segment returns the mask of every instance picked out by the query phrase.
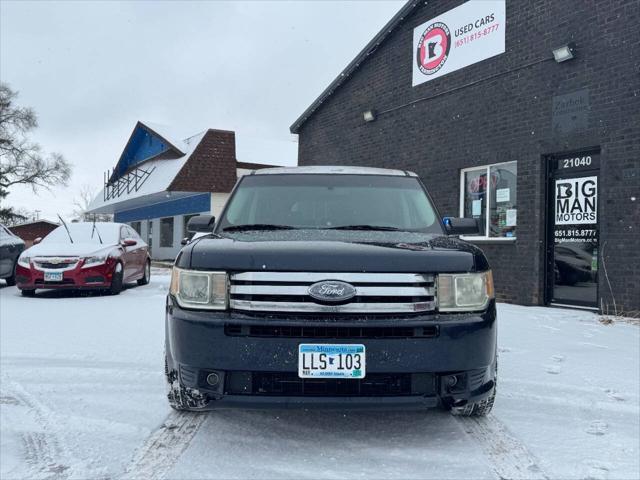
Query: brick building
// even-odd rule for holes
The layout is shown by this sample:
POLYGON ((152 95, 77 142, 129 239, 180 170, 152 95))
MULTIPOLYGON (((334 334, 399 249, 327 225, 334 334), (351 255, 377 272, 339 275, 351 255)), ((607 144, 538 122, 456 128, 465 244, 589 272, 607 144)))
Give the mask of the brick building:
POLYGON ((409 1, 398 13, 293 124, 290 131, 299 135, 298 165, 334 164, 387 167, 415 171, 423 179, 442 215, 477 217, 483 234, 468 239, 482 247, 492 263, 499 300, 529 305, 566 305, 611 311, 640 312, 640 249, 637 244, 640 225, 640 37, 636 28, 640 20, 640 2, 633 0, 576 1, 572 0, 544 0, 537 2, 436 0, 427 2, 409 1))
MULTIPOLYGON (((104 175, 104 188, 93 201, 88 213, 105 213, 114 214, 114 221, 130 224, 150 246, 152 259, 173 259, 181 248, 181 240, 188 235, 186 226, 189 219, 196 214, 219 214, 238 177, 249 171, 269 165, 237 161, 236 156, 236 140, 234 131, 209 129, 187 138, 172 133, 167 127, 138 121, 115 167, 104 175)), ((271 158, 265 151, 266 158, 278 161, 287 156, 286 152, 279 157, 271 158)), ((277 150, 271 147, 271 154, 277 150)))
POLYGON ((23 240, 25 241, 25 249, 33 245, 33 241, 37 238, 43 238, 60 225, 57 223, 46 220, 36 220, 19 224, 9 227, 12 232, 23 240))

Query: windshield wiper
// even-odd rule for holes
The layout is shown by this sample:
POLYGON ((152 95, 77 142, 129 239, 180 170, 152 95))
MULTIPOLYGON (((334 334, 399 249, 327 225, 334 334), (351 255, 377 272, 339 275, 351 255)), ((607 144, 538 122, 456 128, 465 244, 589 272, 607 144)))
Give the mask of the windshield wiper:
POLYGON ((385 226, 369 225, 363 224, 361 225, 346 225, 342 226, 330 227, 327 229, 334 230, 356 230, 377 231, 400 231, 400 229, 395 227, 385 226))
POLYGON ((58 213, 57 215, 58 217, 62 223, 69 237, 71 243, 73 244, 74 242, 71 235, 68 227, 66 223, 58 213))
POLYGON ((225 227, 221 230, 226 231, 240 231, 263 230, 293 230, 297 228, 285 225, 267 224, 243 224, 241 225, 233 225, 225 227))
POLYGON ((92 231, 91 238, 93 238, 94 230, 97 234, 101 245, 103 242, 98 229, 96 226, 96 221, 95 214, 94 214, 92 231))

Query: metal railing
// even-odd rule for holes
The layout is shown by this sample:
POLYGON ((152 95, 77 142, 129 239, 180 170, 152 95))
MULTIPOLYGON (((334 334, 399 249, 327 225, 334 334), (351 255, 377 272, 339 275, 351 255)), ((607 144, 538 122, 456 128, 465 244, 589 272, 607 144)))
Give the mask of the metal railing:
POLYGON ((150 169, 146 169, 138 167, 135 168, 124 175, 116 178, 115 175, 115 169, 105 172, 103 178, 104 184, 103 197, 104 201, 119 197, 124 194, 129 194, 132 192, 137 192, 143 185, 156 168, 155 166, 150 169))

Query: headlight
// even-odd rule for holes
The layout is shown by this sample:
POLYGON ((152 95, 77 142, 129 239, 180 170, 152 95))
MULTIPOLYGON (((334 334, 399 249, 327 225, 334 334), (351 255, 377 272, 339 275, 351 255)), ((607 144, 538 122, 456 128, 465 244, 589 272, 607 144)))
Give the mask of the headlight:
POLYGON ((228 284, 226 272, 207 272, 201 271, 185 270, 174 267, 172 273, 170 292, 177 299, 178 303, 181 307, 197 309, 226 310, 228 303, 228 284))
POLYGON ((106 253, 105 255, 101 255, 86 257, 83 264, 82 268, 97 266, 106 263, 108 256, 106 253))
POLYGON ((492 274, 491 270, 480 273, 456 274, 438 274, 437 293, 438 306, 440 311, 475 311, 482 310, 486 308, 490 300, 494 298, 494 292, 492 274))
POLYGON ((18 259, 17 263, 22 266, 26 268, 30 268, 30 257, 28 256, 20 256, 18 259))

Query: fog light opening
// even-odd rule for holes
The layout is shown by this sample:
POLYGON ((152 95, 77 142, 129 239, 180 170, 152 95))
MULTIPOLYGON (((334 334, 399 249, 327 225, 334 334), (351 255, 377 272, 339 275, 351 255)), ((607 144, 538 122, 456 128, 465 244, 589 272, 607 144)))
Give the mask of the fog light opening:
POLYGON ((213 387, 217 386, 218 385, 220 381, 220 376, 216 373, 209 373, 206 378, 207 384, 213 387))
POLYGON ((447 377, 447 386, 451 388, 452 387, 453 387, 458 383, 458 379, 457 376, 453 375, 451 375, 447 377))

